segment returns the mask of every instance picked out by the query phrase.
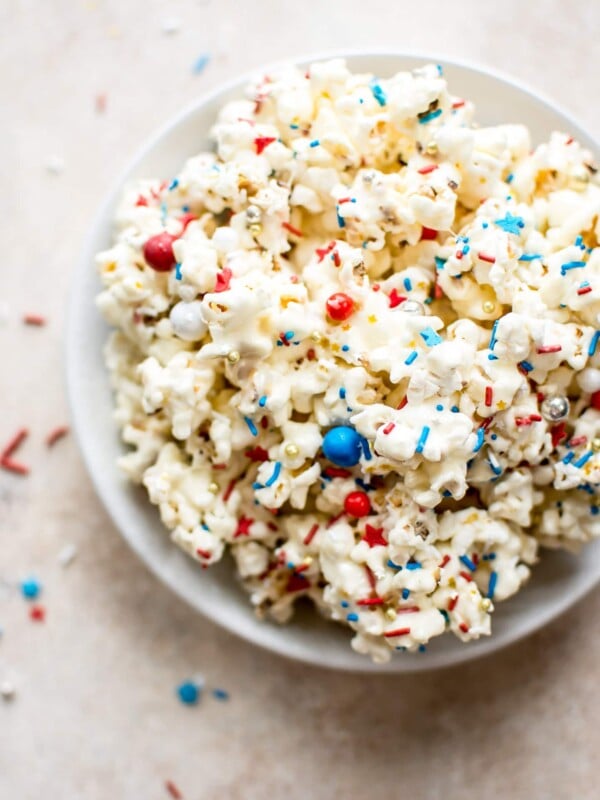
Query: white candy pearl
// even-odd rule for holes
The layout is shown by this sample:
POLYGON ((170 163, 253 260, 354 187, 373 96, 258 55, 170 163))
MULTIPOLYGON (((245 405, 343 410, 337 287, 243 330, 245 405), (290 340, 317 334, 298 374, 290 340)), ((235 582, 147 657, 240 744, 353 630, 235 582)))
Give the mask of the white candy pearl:
POLYGON ((583 391, 591 394, 599 390, 600 390, 600 370, 595 368, 590 367, 583 370, 577 377, 577 381, 583 391))
POLYGON ((208 327, 202 316, 202 307, 200 301, 182 302, 177 303, 171 310, 170 315, 170 320, 174 334, 185 341, 196 341, 202 338, 207 331, 208 327))
POLYGON ((220 227, 215 230, 211 240, 213 245, 221 252, 227 253, 239 247, 239 238, 237 232, 230 227, 220 227))

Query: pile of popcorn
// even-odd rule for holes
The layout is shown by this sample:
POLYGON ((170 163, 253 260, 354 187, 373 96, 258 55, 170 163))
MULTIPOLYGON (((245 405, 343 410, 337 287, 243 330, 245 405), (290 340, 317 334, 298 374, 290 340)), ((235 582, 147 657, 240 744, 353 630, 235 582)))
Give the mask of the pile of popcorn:
POLYGON ((416 650, 447 630, 465 642, 489 633, 494 604, 516 593, 528 578, 540 546, 573 548, 600 534, 598 491, 600 480, 600 188, 591 154, 564 132, 534 149, 523 125, 476 126, 473 104, 450 94, 439 66, 430 66, 384 79, 350 72, 342 59, 267 74, 248 88, 247 98, 225 104, 212 131, 216 149, 190 158, 171 181, 143 180, 126 189, 117 214, 115 244, 96 259, 104 287, 97 304, 114 331, 105 352, 116 396, 116 416, 129 450, 120 463, 130 479, 145 486, 173 540, 204 568, 220 560, 228 548, 257 612, 286 623, 298 598, 309 597, 325 616, 351 627, 353 649, 385 662, 395 650, 416 650))

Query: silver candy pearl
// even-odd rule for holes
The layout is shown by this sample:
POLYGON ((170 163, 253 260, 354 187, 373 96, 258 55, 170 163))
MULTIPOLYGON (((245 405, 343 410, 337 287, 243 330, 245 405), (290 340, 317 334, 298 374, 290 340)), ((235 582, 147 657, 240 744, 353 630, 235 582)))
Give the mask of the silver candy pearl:
POLYGON ((421 302, 414 300, 406 300, 400 307, 404 313, 415 314, 425 314, 425 306, 421 302))
POLYGON ((255 205, 249 205, 246 211, 246 219, 249 224, 255 224, 260 222, 262 216, 261 211, 259 207, 255 205))
POLYGON ((541 408, 541 414, 548 422, 558 422, 564 419, 569 415, 570 405, 567 397, 559 395, 552 395, 546 397, 542 403, 541 408))

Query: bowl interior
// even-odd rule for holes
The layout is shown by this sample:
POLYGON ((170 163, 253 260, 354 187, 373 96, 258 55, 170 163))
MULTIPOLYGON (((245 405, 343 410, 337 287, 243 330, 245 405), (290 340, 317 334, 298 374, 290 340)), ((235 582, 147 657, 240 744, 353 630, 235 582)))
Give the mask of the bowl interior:
MULTIPOLYGON (((101 353, 108 331, 93 303, 100 286, 94 267, 94 254, 111 244, 113 208, 124 181, 138 177, 159 176, 168 180, 181 166, 185 158, 210 147, 208 133, 221 104, 240 95, 248 75, 212 93, 164 127, 138 154, 100 210, 86 243, 73 281, 67 331, 67 377, 74 427, 89 471, 99 494, 120 532, 152 571, 185 600, 208 617, 246 639, 284 655, 323 666, 362 671, 405 672, 435 668, 463 661, 495 650, 531 632, 566 609, 594 585, 600 574, 600 541, 585 548, 585 559, 558 552, 545 552, 528 586, 516 597, 499 605, 493 618, 493 636, 465 646, 449 635, 435 639, 423 655, 397 654, 390 664, 379 666, 350 650, 348 630, 320 619, 315 613, 303 610, 291 624, 282 627, 256 620, 246 596, 235 581, 230 561, 205 571, 173 545, 144 492, 127 484, 114 463, 123 450, 112 414, 113 404, 101 353)), ((453 93, 475 100, 479 123, 523 122, 529 126, 535 143, 546 138, 553 129, 567 131, 595 151, 595 142, 566 115, 547 102, 510 81, 464 65, 442 61, 443 69, 453 93)), ((420 56, 379 53, 346 55, 351 70, 373 72, 382 77, 436 60, 420 56)))

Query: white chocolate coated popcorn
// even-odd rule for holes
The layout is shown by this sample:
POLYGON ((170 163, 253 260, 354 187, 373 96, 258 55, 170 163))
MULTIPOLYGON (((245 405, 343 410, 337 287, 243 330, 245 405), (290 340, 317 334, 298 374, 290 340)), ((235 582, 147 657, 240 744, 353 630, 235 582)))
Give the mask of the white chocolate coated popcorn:
POLYGON ((284 623, 292 616, 296 599, 307 596, 325 616, 352 628, 354 649, 384 662, 396 651, 423 649, 429 640, 448 631, 464 642, 490 633, 494 604, 515 594, 528 578, 541 546, 574 548, 600 534, 600 247, 600 188, 591 154, 562 131, 533 149, 527 129, 517 123, 477 128, 472 103, 452 95, 436 65, 386 78, 352 74, 341 59, 300 68, 290 66, 256 80, 244 98, 225 105, 212 131, 216 150, 191 157, 176 176, 141 181, 125 190, 118 212, 115 244, 96 259, 104 287, 97 304, 115 332, 105 349, 123 439, 130 449, 119 462, 132 481, 143 484, 175 542, 204 567, 218 562, 229 548, 256 612, 284 623))

